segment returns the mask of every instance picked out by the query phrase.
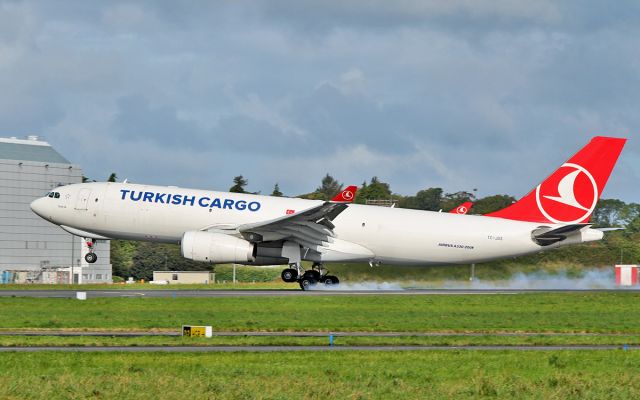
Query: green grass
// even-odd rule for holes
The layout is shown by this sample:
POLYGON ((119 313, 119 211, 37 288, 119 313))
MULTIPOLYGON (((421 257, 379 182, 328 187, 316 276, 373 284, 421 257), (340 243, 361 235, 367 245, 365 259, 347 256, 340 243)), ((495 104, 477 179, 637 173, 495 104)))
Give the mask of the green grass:
POLYGON ((74 299, 36 298, 0 298, 0 328, 93 329, 176 330, 183 324, 212 325, 215 330, 228 331, 389 331, 412 332, 609 332, 632 334, 640 334, 640 293, 625 292, 585 293, 533 293, 513 295, 437 295, 433 296, 387 295, 295 296, 272 297, 176 298, 102 298, 79 301, 74 299))
MULTIPOLYGON (((0 346, 19 346, 24 347, 47 346, 204 346, 329 346, 329 335, 320 337, 279 337, 233 336, 215 336, 211 338, 165 337, 152 336, 134 337, 92 337, 88 336, 78 337, 43 336, 0 336, 0 346)), ((542 346, 551 345, 615 345, 619 346, 640 344, 640 336, 636 335, 604 336, 554 336, 546 335, 524 336, 496 336, 491 334, 480 336, 461 336, 451 335, 435 336, 369 337, 334 336, 334 346, 372 346, 395 345, 405 346, 414 345, 449 346, 468 346, 501 345, 511 346, 522 345, 542 346)))
MULTIPOLYGON (((0 399, 181 399, 188 398, 233 399, 465 399, 488 398, 547 399, 640 399, 640 351, 452 351, 357 352, 209 353, 0 353, 0 399)), ((376 295, 191 298, 104 298, 83 300, 49 298, 0 298, 0 325, 1 329, 178 331, 183 323, 213 325, 215 330, 244 331, 393 331, 408 333, 402 337, 335 337, 335 345, 529 345, 640 344, 640 293, 624 292, 534 293, 514 295, 442 295, 438 296, 376 295), (570 336, 566 335, 498 336, 491 332, 585 332, 624 333, 618 336, 570 336), (486 332, 481 336, 448 335, 423 337, 411 336, 411 332, 486 332)), ((133 338, 107 337, 0 337, 0 346, 172 345, 328 345, 328 337, 230 337, 196 338, 146 336, 133 338)))
POLYGON ((323 353, 304 352, 286 353, 213 353, 209 354, 99 353, 0 353, 0 399, 200 399, 440 399, 444 398, 463 399, 490 398, 531 399, 634 399, 640 398, 640 352, 632 351, 497 352, 465 351, 392 352, 348 352, 323 353))

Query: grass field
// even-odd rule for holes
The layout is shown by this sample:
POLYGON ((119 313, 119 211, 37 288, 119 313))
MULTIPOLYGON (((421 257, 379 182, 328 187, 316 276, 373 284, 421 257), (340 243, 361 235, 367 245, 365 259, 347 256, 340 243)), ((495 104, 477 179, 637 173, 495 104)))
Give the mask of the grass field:
MULTIPOLYGON (((0 336, 0 346, 40 347, 49 346, 66 346, 70 347, 83 346, 240 346, 329 346, 329 335, 320 337, 295 337, 215 336, 210 338, 170 337, 146 336, 137 337, 85 336, 64 337, 58 336, 0 336)), ((562 345, 615 345, 621 347, 625 345, 640 345, 640 335, 590 336, 540 335, 502 336, 487 334, 479 336, 460 336, 454 335, 432 336, 421 336, 409 335, 397 337, 376 337, 334 336, 333 346, 373 346, 396 345, 404 346, 415 345, 448 346, 475 346, 498 345, 502 346, 531 345, 539 346, 562 345)))
POLYGON ((170 354, 78 353, 0 354, 0 399, 199 399, 435 399, 450 398, 457 399, 492 398, 529 399, 640 399, 640 352, 627 351, 559 352, 530 352, 434 351, 422 352, 256 353, 170 354))
POLYGON ((586 293, 533 293, 513 295, 458 295, 416 296, 394 295, 250 297, 201 298, 103 298, 80 301, 74 299, 0 298, 0 329, 98 329, 177 330, 183 324, 212 325, 216 331, 325 331, 475 332, 600 332, 640 334, 640 293, 628 292, 586 293))
MULTIPOLYGON (((538 399, 640 399, 640 351, 510 351, 452 350, 444 351, 365 352, 359 351, 324 352, 232 353, 0 353, 0 399, 292 399, 456 399, 497 398, 538 399)), ((172 345, 328 345, 329 331, 406 332, 402 337, 335 337, 334 345, 495 345, 640 344, 640 292, 593 292, 589 293, 532 293, 513 295, 441 295, 437 296, 375 295, 190 298, 100 298, 83 301, 55 298, 0 298, 0 330, 117 330, 177 332, 182 324, 207 324, 219 331, 327 331, 324 337, 237 337, 187 338, 169 336, 115 337, 0 336, 1 346, 172 345), (497 336, 501 332, 552 332, 556 334, 497 336), (441 336, 415 337, 414 332, 444 332, 441 336), (602 336, 566 335, 581 332, 606 333, 602 336), (485 333, 479 336, 460 336, 463 332, 485 333)))

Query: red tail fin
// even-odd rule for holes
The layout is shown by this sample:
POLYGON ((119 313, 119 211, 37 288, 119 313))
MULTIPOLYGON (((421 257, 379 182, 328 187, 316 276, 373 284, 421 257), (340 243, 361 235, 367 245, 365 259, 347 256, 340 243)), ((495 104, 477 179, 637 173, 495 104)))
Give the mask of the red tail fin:
POLYGON ((589 143, 533 190, 519 201, 506 208, 487 215, 506 219, 544 223, 584 223, 588 222, 626 141, 622 138, 594 137, 589 143))
POLYGON ((355 200, 357 190, 357 186, 348 186, 348 187, 339 193, 331 200, 332 202, 351 203, 355 200))
POLYGON ((472 202, 465 202, 463 203, 457 207, 451 210, 449 213, 459 214, 463 215, 468 213, 473 204, 472 202))

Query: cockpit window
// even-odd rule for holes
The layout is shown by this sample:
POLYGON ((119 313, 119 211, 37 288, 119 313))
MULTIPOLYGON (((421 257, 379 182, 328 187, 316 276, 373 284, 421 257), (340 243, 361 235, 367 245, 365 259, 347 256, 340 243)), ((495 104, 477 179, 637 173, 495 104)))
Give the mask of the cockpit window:
POLYGON ((60 198, 60 193, 59 192, 55 192, 55 198, 60 198))
POLYGON ((60 198, 60 193, 58 192, 49 192, 47 195, 47 197, 52 198, 60 198))
POLYGON ((53 198, 54 196, 54 192, 49 192, 47 196, 48 197, 53 198))

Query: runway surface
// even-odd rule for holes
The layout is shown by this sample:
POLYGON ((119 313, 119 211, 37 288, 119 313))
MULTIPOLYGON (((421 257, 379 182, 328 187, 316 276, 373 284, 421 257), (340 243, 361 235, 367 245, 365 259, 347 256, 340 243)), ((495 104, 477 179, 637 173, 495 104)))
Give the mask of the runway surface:
POLYGON ((124 352, 163 352, 167 353, 184 352, 196 353, 219 352, 262 352, 323 351, 416 351, 470 350, 483 351, 547 351, 576 350, 588 351, 599 350, 640 350, 640 346, 598 345, 550 346, 532 346, 528 345, 520 346, 430 346, 423 346, 137 346, 133 347, 123 346, 99 346, 65 347, 57 346, 35 347, 0 347, 0 352, 124 352))
MULTIPOLYGON (((297 289, 285 290, 198 290, 80 290, 87 293, 87 298, 132 297, 166 298, 175 297, 187 297, 191 298, 206 297, 245 297, 300 296, 333 296, 374 295, 378 296, 389 295, 485 295, 502 294, 506 295, 528 293, 559 293, 582 292, 639 292, 635 290, 553 289, 546 290, 534 289, 417 289, 395 290, 318 290, 304 291, 297 289)), ((66 298, 75 298, 78 291, 70 290, 0 290, 0 297, 66 298)))

